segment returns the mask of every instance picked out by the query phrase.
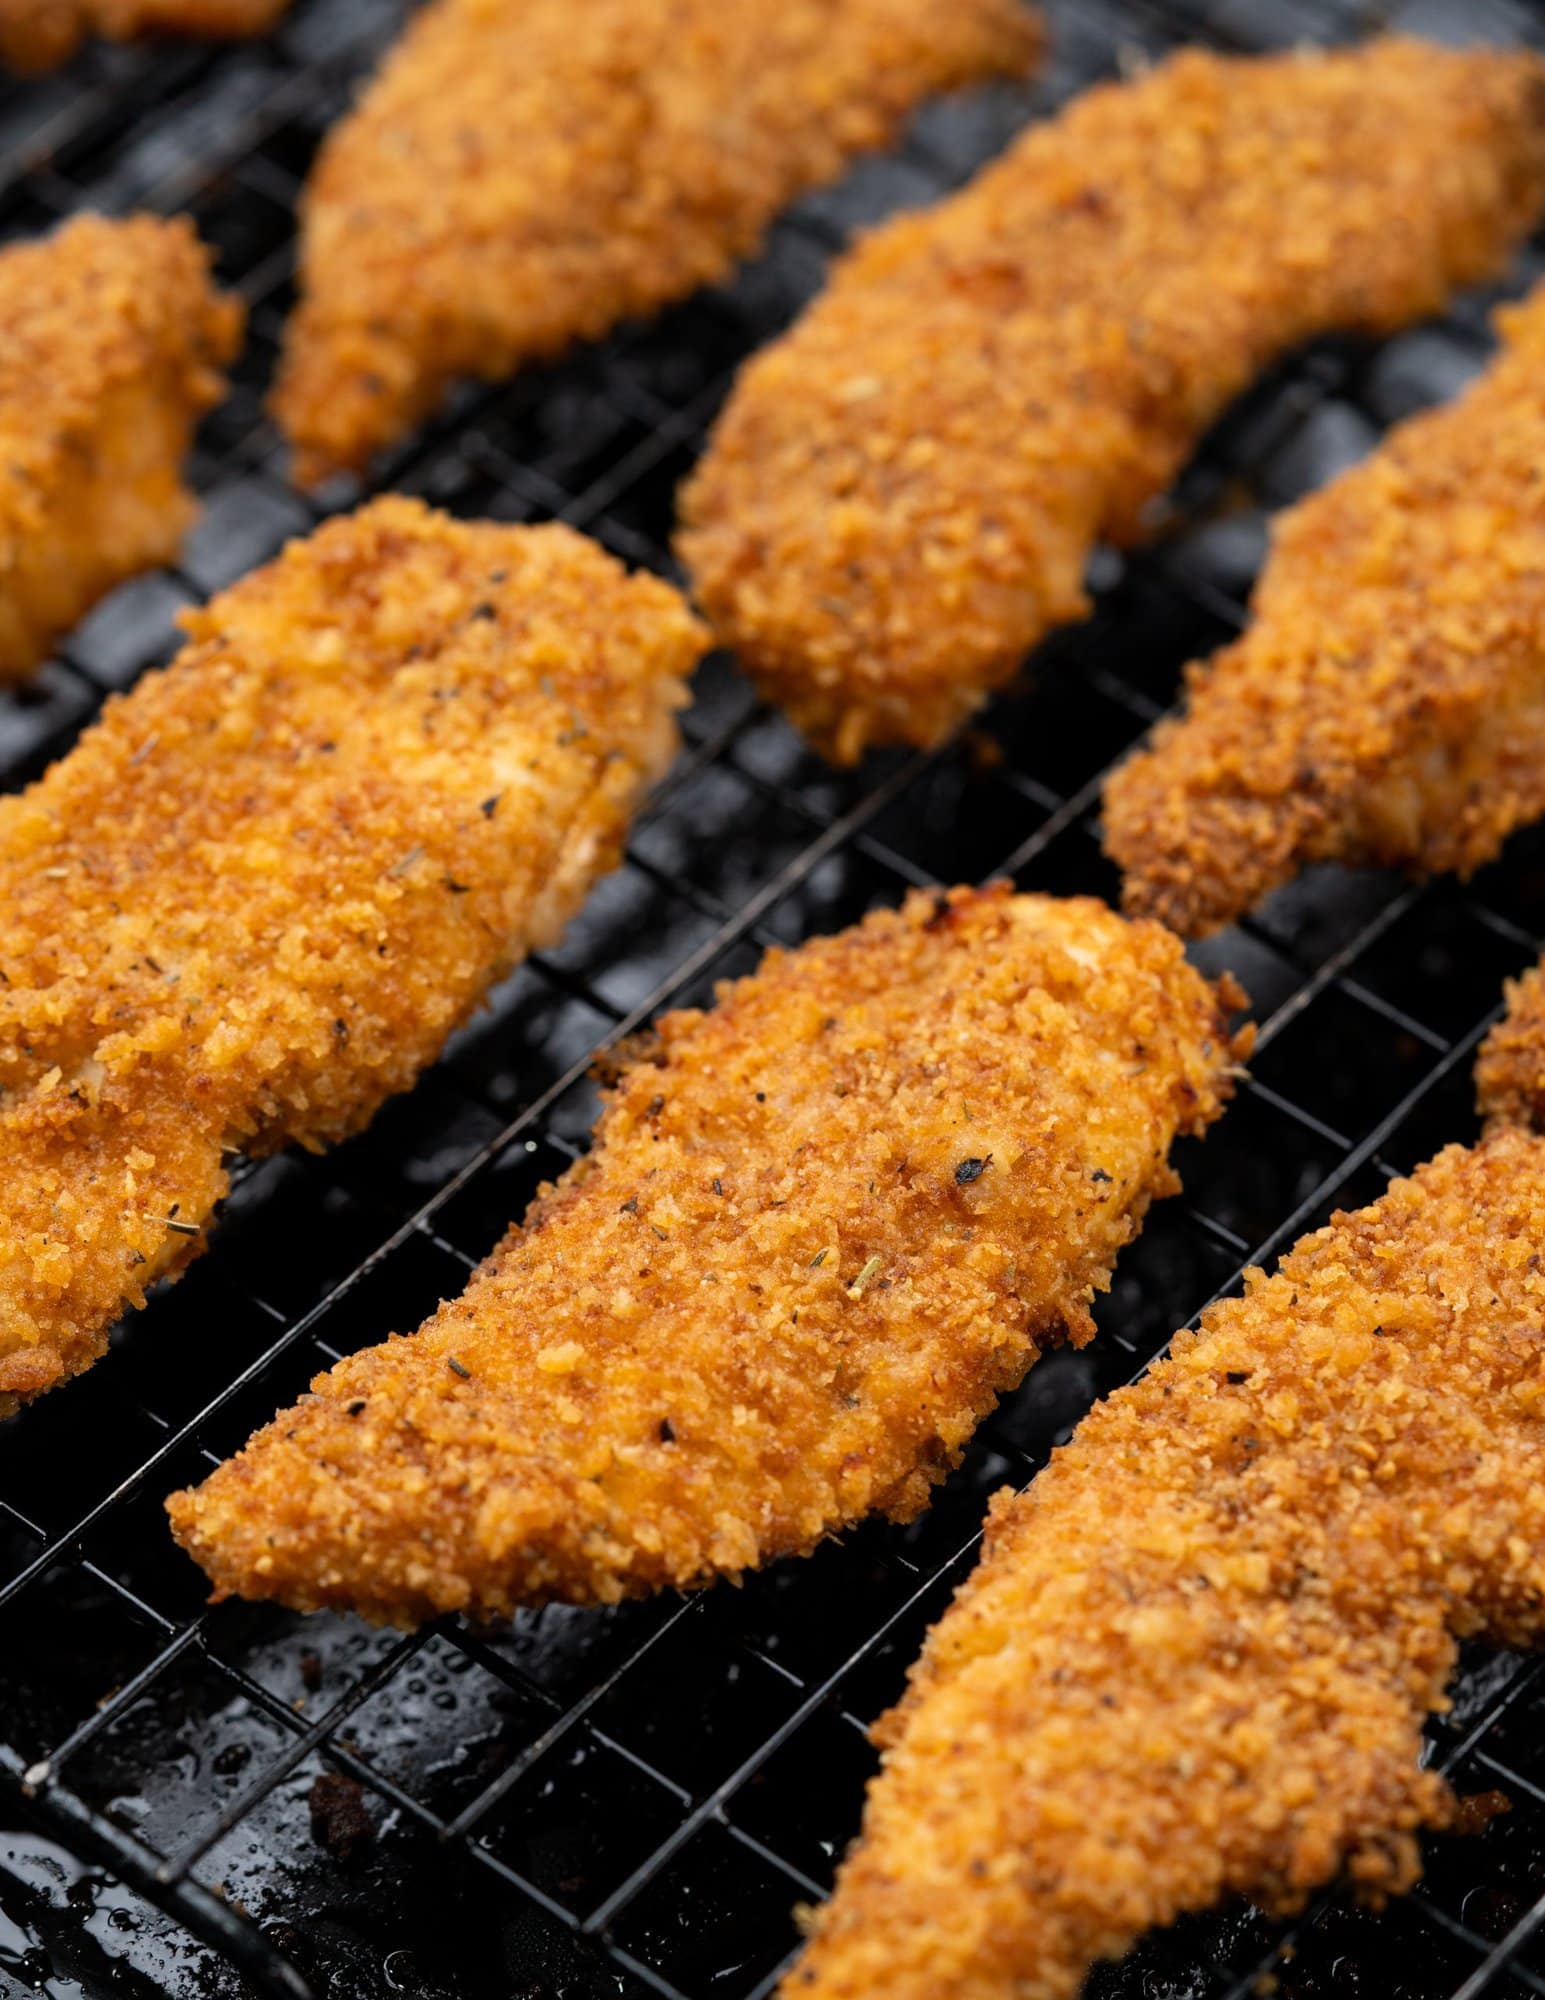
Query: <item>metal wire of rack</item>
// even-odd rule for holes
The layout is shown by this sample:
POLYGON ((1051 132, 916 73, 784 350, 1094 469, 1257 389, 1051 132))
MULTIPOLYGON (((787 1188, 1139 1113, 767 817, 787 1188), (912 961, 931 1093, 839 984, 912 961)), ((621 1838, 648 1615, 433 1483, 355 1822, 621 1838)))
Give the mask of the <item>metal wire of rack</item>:
MULTIPOLYGON (((594 1052, 667 1004, 694 1003, 772 944, 835 928, 914 883, 1009 874, 1024 887, 1111 892, 1095 820, 1102 775, 1174 697, 1179 666, 1239 627, 1269 513, 1365 451, 1391 420, 1448 395, 1485 360, 1485 301, 1467 297, 1444 320, 1373 349, 1322 342, 1245 398, 1198 456, 1153 547, 1098 563, 1095 617, 1041 649, 1031 684, 940 754, 876 756, 857 775, 830 772, 717 661, 702 674, 683 757, 608 881, 558 949, 528 963, 418 1089, 326 1160, 278 1159, 242 1176, 209 1257, 118 1335, 113 1357, 0 1436, 0 1896, 0 1989, 149 1995, 702 1996, 765 1996, 795 1943, 791 1906, 824 1894, 874 1761, 863 1728, 893 1698, 924 1631, 970 1566, 986 1494, 1031 1475, 1092 1400, 1148 1362, 1172 1329, 1328 1212, 1474 1129, 1468 1065, 1508 976, 1534 959, 1545 924, 1545 841, 1524 837, 1469 889, 1318 872, 1198 955, 1241 976, 1264 1023, 1252 1081, 1120 1267, 1093 1349, 1047 1360, 983 1429, 930 1513, 906 1531, 875 1525, 732 1589, 590 1613, 552 1609, 491 1632, 447 1622, 410 1637, 202 1601, 202 1582, 171 1546, 158 1508, 342 1352, 418 1323, 586 1139, 594 1052)), ((106 696, 171 651, 175 609, 223 585, 357 493, 342 483, 314 504, 291 491, 259 403, 290 294, 293 204, 316 141, 404 12, 397 0, 303 0, 272 43, 234 50, 93 51, 58 79, 0 90, 0 233, 34 232, 82 205, 191 210, 250 309, 252 334, 230 400, 205 426, 195 470, 206 511, 177 566, 124 587, 71 637, 32 687, 0 699, 0 783, 22 784, 65 747, 106 696)), ((959 183, 1024 123, 1127 60, 1195 38, 1244 49, 1349 37, 1377 25, 1545 44, 1545 14, 1521 0, 1417 0, 1373 14, 1350 0, 1050 0, 1056 55, 1038 82, 930 106, 900 149, 797 207, 736 282, 509 387, 468 393, 380 479, 467 514, 570 520, 631 561, 667 571, 672 496, 739 361, 797 311, 852 228, 959 183)), ((1545 1665, 1493 1653, 1468 1660, 1429 1753, 1464 1792, 1504 1791, 1513 1807, 1476 1838, 1431 1842, 1424 1885, 1378 1917, 1329 1894, 1288 1927, 1239 1909, 1178 1925, 1091 1981, 1102 2000, 1242 2000, 1269 1977, 1286 2000, 1357 1994, 1457 2000, 1545 1992, 1545 1665)), ((1508 289, 1545 270, 1536 245, 1508 289)))

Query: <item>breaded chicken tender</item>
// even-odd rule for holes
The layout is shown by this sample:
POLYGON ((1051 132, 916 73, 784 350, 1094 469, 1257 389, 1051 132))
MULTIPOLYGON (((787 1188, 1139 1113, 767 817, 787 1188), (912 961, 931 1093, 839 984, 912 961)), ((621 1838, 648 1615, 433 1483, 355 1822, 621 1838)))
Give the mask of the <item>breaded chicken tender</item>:
POLYGON ((47 70, 67 60, 87 37, 96 33, 116 41, 130 41, 169 33, 213 40, 239 39, 264 34, 286 9, 290 0, 0 0, 0 64, 25 75, 47 70))
POLYGON ((1090 1339, 1089 1303, 1153 1199, 1178 1186, 1166 1160, 1174 1137, 1210 1124, 1230 1090, 1233 1053, 1222 1010, 1238 994, 1209 988, 1161 926, 1128 924, 1096 901, 1013 896, 1004 885, 928 894, 793 952, 773 952, 709 1011, 669 1014, 613 1090, 588 1157, 548 1188, 469 1286, 415 1334, 347 1358, 203 1484, 169 1502, 176 1535, 225 1595, 278 1599, 295 1608, 341 1607, 403 1625, 453 1610, 492 1620, 541 1601, 606 1602, 664 1586, 694 1586, 796 1552, 872 1512, 916 1516, 980 1419, 1052 1341, 1090 1339))
POLYGON ((982 1562, 931 1636, 902 1703, 878 1726, 885 1759, 870 1791, 863 1830, 782 1994, 809 2000, 1071 2000, 1095 1961, 1120 1955, 1145 1930, 1237 1892, 1282 1913, 1339 1872, 1372 1896, 1407 1889, 1419 1871, 1418 1829, 1447 1822, 1455 1804, 1439 1774, 1419 1768, 1423 1718, 1442 1709, 1459 1638, 1537 1644, 1545 1583, 1545 1140, 1506 1131, 1471 1151, 1453 1146, 1371 1206, 1303 1239, 1271 1278, 1253 1272, 1245 1297, 1213 1308, 1142 1381, 1098 1407, 1024 1494, 995 1501, 982 1562))
POLYGON ((1126 906, 1195 936, 1235 919, 1306 864, 1332 860, 1467 874, 1494 856, 1510 832, 1545 810, 1545 290, 1498 316, 1504 349, 1489 370, 1456 403, 1401 424, 1371 458, 1280 517, 1246 635, 1189 672, 1189 712, 1159 723, 1149 747, 1111 776, 1104 800, 1105 846, 1124 869, 1126 906))
POLYGON ((1545 965, 1544 961, 1518 979, 1506 983, 1506 1014, 1491 1028, 1476 1058, 1477 1105, 1486 1119, 1545 1131, 1545 965))
POLYGON ((225 389, 222 371, 240 345, 240 303, 211 286, 208 254, 189 222, 142 215, 119 221, 83 214, 47 238, 0 250, 0 681, 23 676, 40 663, 51 643, 111 587, 143 569, 171 560, 197 509, 180 476, 196 422, 225 389))
POLYGON ((613 865, 635 801, 672 757, 684 680, 706 639, 673 589, 635 576, 570 530, 459 523, 395 497, 331 523, 184 620, 190 641, 168 670, 148 676, 33 788, 0 804, 0 1414, 97 1360, 116 1316, 193 1255, 228 1182, 222 1156, 334 1141, 364 1125, 387 1095, 406 1088, 493 983, 531 948, 552 942, 595 878, 613 865))
POLYGON ((354 113, 326 141, 303 204, 299 307, 288 332, 274 406, 303 484, 362 464, 433 410, 457 376, 497 379, 725 277, 792 198, 835 177, 855 154, 884 145, 927 93, 1030 67, 1040 49, 1039 23, 1022 0, 521 0, 436 0, 413 23, 354 113))
POLYGON ((1188 50, 1137 82, 1094 89, 1024 138, 955 199, 884 226, 859 244, 794 330, 750 361, 683 496, 680 549, 709 618, 771 698, 832 758, 851 763, 870 742, 935 743, 1018 670, 1025 652, 1051 628, 1086 613, 1085 562, 1098 539, 1130 544, 1203 431, 1270 360, 1326 330, 1384 333, 1438 308, 1454 287, 1490 275, 1545 202, 1545 59, 1530 54, 1446 50, 1394 37, 1351 51, 1241 59, 1188 50))

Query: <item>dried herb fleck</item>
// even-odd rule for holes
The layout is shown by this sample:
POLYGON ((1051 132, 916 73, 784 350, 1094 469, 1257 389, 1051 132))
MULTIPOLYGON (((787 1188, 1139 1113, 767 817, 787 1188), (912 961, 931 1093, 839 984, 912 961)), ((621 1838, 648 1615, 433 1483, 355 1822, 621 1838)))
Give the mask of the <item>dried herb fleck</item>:
POLYGON ((869 1280, 880 1267, 882 1260, 877 1253, 869 1258, 848 1290, 848 1296, 855 1297, 860 1296, 869 1280))

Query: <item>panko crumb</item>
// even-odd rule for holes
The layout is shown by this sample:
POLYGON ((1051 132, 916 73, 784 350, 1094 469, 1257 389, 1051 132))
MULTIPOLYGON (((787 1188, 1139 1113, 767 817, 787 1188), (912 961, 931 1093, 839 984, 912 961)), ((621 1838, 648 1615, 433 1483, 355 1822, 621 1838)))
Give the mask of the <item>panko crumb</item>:
POLYGON ((35 74, 61 65, 93 33, 117 41, 131 41, 170 33, 211 40, 233 40, 265 34, 285 10, 290 0, 0 0, 0 65, 22 74, 35 74))
POLYGON ((860 242, 793 330, 748 362, 682 499, 681 553, 708 618, 766 692, 823 751, 846 764, 874 742, 936 743, 1011 676, 1047 630, 1086 614, 1085 566, 1097 539, 1129 544, 1205 429, 1274 356, 1326 330, 1384 333, 1438 309, 1454 287, 1492 275, 1545 204, 1545 58, 1520 52, 1456 51, 1393 37, 1354 50, 1240 59, 1186 50, 1137 81, 1093 89, 1026 135, 958 197, 888 224, 860 242))
POLYGON ((1466 875, 1495 856, 1509 832, 1545 813, 1545 587, 1545 286, 1500 314, 1501 355, 1456 403, 1402 423, 1370 458, 1278 518, 1250 629, 1216 656, 1190 669, 1188 712, 1159 724, 1149 745, 1110 778, 1104 804, 1106 849, 1125 871, 1125 906, 1195 936, 1234 920, 1306 864, 1331 860, 1466 875))
POLYGON ((172 559, 197 510, 180 473, 196 422, 225 389, 223 372, 239 346, 243 312, 237 300, 212 287, 209 255, 189 221, 139 215, 121 221, 87 213, 47 237, 0 250, 0 681, 24 676, 102 594, 131 575, 172 559))
POLYGON ((791 2000, 1071 2000, 1096 1961, 1121 1955, 1144 1931, 1237 1893, 1285 1913, 1338 1873, 1372 1899, 1408 1889, 1419 1871, 1418 1829, 1451 1824, 1457 1806, 1439 1773, 1420 1766, 1423 1718, 1444 1708, 1459 1639, 1537 1644, 1545 1591, 1545 1140, 1505 1129, 1472 1150, 1453 1146, 1369 1207, 1302 1239, 1271 1277, 1251 1272, 1244 1297, 1215 1306, 1142 1380, 1095 1409, 1025 1493, 994 1502, 983 1559, 929 1639, 902 1703, 878 1726, 885 1759, 831 1901, 811 1918, 811 1946, 780 1989, 791 2000))
POLYGON ((387 1096, 408 1086, 494 982, 531 948, 551 944, 596 877, 614 865, 634 804, 675 753, 674 714, 707 636, 669 585, 635 575, 571 530, 459 523, 406 499, 390 498, 327 525, 183 620, 189 639, 174 663, 121 697, 41 781, 0 809, 0 1414, 95 1361, 119 1312, 196 1253, 227 1182, 222 1155, 332 1142, 364 1125, 387 1096))
POLYGON ((661 1587, 698 1585, 813 1546, 874 1510, 903 1521, 919 1513, 982 1417, 1053 1341, 1091 1337, 1090 1302, 1154 1198, 1174 1191, 1170 1144, 1218 1116, 1249 1037, 1232 1040, 1224 1010, 1241 996, 1206 984, 1161 926, 1127 923, 1098 902, 1012 895, 1002 883, 984 891, 923 892, 847 931, 769 956, 707 1011, 668 1014, 615 1083, 588 1156, 547 1189, 471 1284, 417 1333, 347 1358, 206 1481, 168 1503, 177 1536, 225 1596, 277 1599, 299 1610, 334 1606, 403 1626, 452 1610, 490 1621, 543 1601, 606 1602, 661 1587))
POLYGON ((353 113, 327 138, 303 203, 299 307, 287 333, 274 407, 303 484, 362 464, 429 414, 460 375, 494 380, 726 277, 791 199, 836 177, 855 155, 887 144, 925 94, 1032 66, 1042 42, 1038 20, 1023 0, 584 0, 524 0, 514 15, 505 0, 435 0, 416 17, 353 113))

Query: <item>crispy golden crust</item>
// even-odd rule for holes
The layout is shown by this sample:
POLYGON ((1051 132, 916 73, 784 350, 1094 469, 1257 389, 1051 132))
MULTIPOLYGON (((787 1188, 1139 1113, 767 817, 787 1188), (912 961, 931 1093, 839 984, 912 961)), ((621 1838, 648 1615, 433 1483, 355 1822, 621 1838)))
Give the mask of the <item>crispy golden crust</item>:
POLYGON ((1173 1137, 1209 1124, 1230 1089, 1231 1041, 1215 995, 1160 926, 1131 926, 1095 901, 1014 897, 1002 886, 914 897, 848 931, 769 958, 706 1013, 675 1013, 615 1089, 588 1158, 547 1190, 470 1285, 418 1332, 345 1360, 197 1490, 170 1502, 177 1535, 225 1594, 278 1598, 299 1609, 341 1605, 398 1624, 454 1609, 493 1619, 542 1600, 605 1601, 670 1584, 689 1586, 797 1551, 876 1509, 905 1520, 919 1511, 981 1416, 1054 1339, 1090 1337, 1089 1301, 1152 1200, 1176 1186, 1165 1160, 1173 1137))
POLYGON ((1194 935, 1231 921, 1308 863, 1332 860, 1467 874, 1496 854, 1508 832, 1545 812, 1545 387, 1545 287, 1498 317, 1505 344, 1498 361, 1457 403, 1400 425, 1373 456, 1279 519, 1271 558, 1255 594, 1255 622, 1241 639, 1189 672, 1189 712, 1158 724, 1150 746, 1113 775, 1105 794, 1105 846, 1125 871, 1126 906, 1194 935))
POLYGON ((242 313, 238 301, 213 289, 208 254, 188 220, 139 216, 120 221, 84 214, 45 239, 0 251, 0 681, 26 674, 100 595, 124 578, 172 557, 197 508, 181 481, 181 467, 195 424, 224 390, 222 371, 239 346, 242 313))
POLYGON ((675 749, 674 712, 705 636, 668 585, 627 574, 598 548, 564 529, 459 524, 405 499, 388 499, 328 526, 185 619, 190 641, 173 665, 123 698, 41 782, 0 809, 0 1412, 98 1358, 111 1320, 154 1278, 185 1263, 225 1186, 221 1152, 329 1142, 364 1124, 387 1094, 406 1088, 495 979, 531 947, 551 942, 596 875, 612 866, 634 802, 675 749))
POLYGON ((288 332, 274 411, 296 448, 296 475, 308 484, 340 468, 355 469, 431 411, 456 376, 499 377, 725 276, 792 197, 835 176, 854 154, 885 144, 924 94, 1032 63, 1041 34, 1023 0, 582 0, 524 0, 514 21, 507 0, 437 0, 414 22, 355 112, 326 142, 304 202, 300 306, 288 332))
POLYGON ((1417 1768, 1423 1716, 1441 1708, 1458 1638, 1480 1633, 1507 1645, 1538 1641, 1545 1584, 1545 1271, 1545 1141, 1506 1131, 1472 1151, 1452 1147, 1370 1207, 1302 1240, 1270 1280, 1255 1272, 1245 1298, 1216 1307, 1144 1380, 1095 1410, 1025 1494, 995 1503, 982 1563, 931 1636, 903 1703, 880 1725, 886 1761, 870 1792, 864 1831, 783 1993, 822 2000, 1067 2000, 1095 1960, 1120 1954, 1144 1930, 1237 1891, 1284 1910, 1343 1868, 1365 1892, 1402 1891, 1419 1870, 1415 1829, 1444 1821, 1452 1802, 1439 1776, 1417 1768))
POLYGON ((290 0, 0 0, 0 64, 25 75, 47 70, 68 59, 89 35, 99 34, 120 42, 162 34, 180 34, 214 40, 245 38, 265 33, 285 10, 290 0))
POLYGON ((1248 60, 1187 51, 1139 82, 1097 89, 1031 132, 959 197, 885 226, 859 245, 794 330, 750 362, 683 497, 681 549, 706 612, 752 674, 821 748, 846 763, 873 741, 935 742, 1017 670, 1026 650, 1052 626, 1083 615, 1085 560, 1098 537, 1130 541, 1206 426, 1273 355, 1327 328, 1388 331, 1437 307, 1453 286, 1490 274, 1545 200, 1545 61, 1531 55, 1449 51, 1392 38, 1357 51, 1248 60))

